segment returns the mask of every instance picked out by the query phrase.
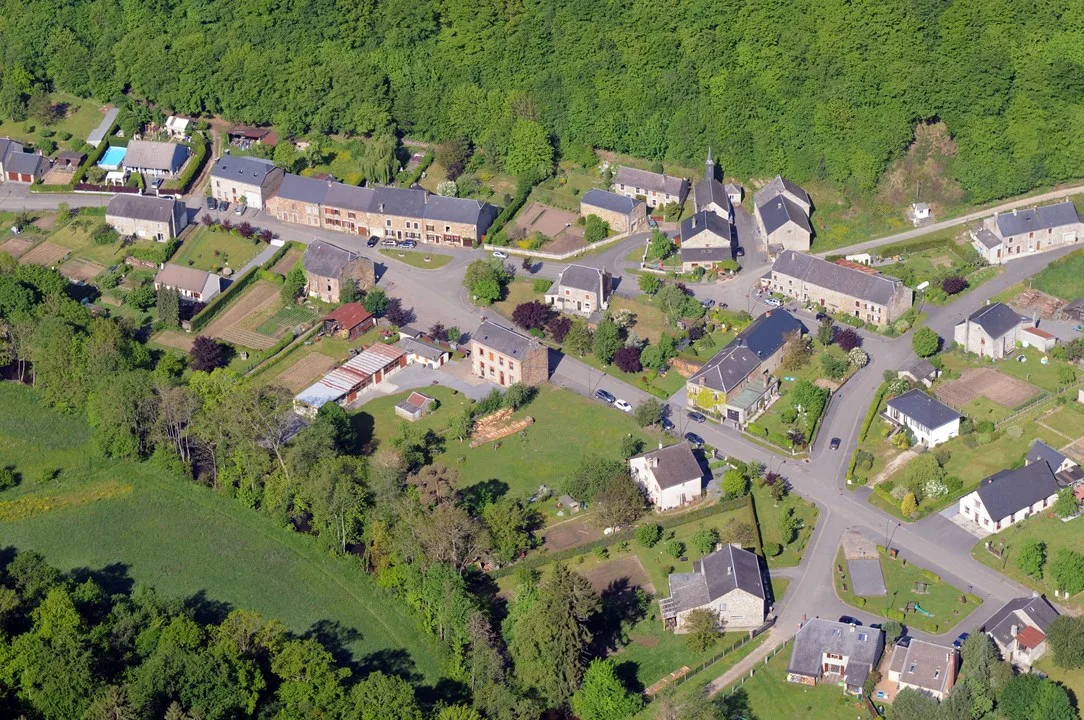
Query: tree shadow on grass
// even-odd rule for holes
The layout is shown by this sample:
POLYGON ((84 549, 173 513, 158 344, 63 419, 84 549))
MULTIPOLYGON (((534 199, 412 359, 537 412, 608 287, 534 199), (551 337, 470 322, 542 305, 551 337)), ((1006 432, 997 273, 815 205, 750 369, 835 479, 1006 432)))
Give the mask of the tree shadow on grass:
POLYGON ((379 443, 375 439, 374 435, 375 431, 375 420, 373 416, 367 412, 361 411, 350 416, 351 425, 357 439, 357 447, 362 448, 364 453, 370 455, 374 453, 378 448, 379 443))
POLYGON ((716 712, 715 717, 721 720, 757 720, 757 716, 752 712, 747 692, 742 688, 738 688, 728 695, 721 697, 714 701, 716 712))
POLYGON ((635 624, 645 618, 650 604, 650 596, 637 585, 633 585, 627 577, 614 579, 600 595, 602 610, 594 616, 591 626, 592 634, 592 653, 600 657, 616 651, 629 643, 628 630, 635 624))
MULTIPOLYGON (((69 574, 76 583, 80 584, 88 580, 92 581, 101 588, 106 595, 121 595, 130 596, 134 586, 134 581, 129 574, 129 566, 122 563, 113 563, 100 569, 82 568, 75 568, 69 574)), ((4 561, 0 557, 0 565, 4 561)))
POLYGON ((192 614, 193 619, 202 624, 219 624, 224 621, 234 607, 229 603, 208 597, 205 590, 201 590, 184 600, 184 605, 192 614))
POLYGON ((302 637, 316 640, 332 655, 336 663, 341 666, 349 668, 355 673, 360 671, 359 663, 347 646, 362 639, 362 633, 355 628, 344 626, 340 621, 324 620, 316 621, 302 637))
POLYGON ((453 705, 457 704, 470 705, 471 698, 468 686, 461 682, 447 678, 438 681, 435 685, 418 687, 416 692, 419 702, 425 707, 434 708, 440 705, 453 705))
POLYGON ((400 648, 388 648, 374 651, 364 656, 351 665, 360 677, 378 671, 390 676, 398 677, 412 684, 417 685, 424 679, 417 671, 413 660, 407 651, 400 648))
POLYGON ((502 498, 509 490, 508 484, 500 480, 492 478, 458 490, 461 504, 469 510, 473 515, 478 516, 485 506, 502 498))

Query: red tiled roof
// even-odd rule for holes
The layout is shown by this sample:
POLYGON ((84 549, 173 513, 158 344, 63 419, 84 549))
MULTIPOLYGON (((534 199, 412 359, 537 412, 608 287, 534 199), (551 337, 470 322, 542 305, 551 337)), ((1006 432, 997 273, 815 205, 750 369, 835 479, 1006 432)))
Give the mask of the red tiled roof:
POLYGON ((1032 626, 1026 626, 1019 631, 1016 637, 1018 645, 1025 648, 1033 649, 1039 646, 1045 639, 1045 635, 1039 630, 1032 626))
POLYGON ((868 265, 844 259, 837 259, 834 263, 846 268, 860 271, 872 275, 879 275, 880 273, 874 268, 868 265))
POLYGON ((432 398, 417 392, 412 392, 406 400, 407 403, 418 408, 423 408, 426 404, 432 400, 432 398))
POLYGON ((327 316, 325 320, 335 321, 339 322, 344 328, 350 329, 357 326, 369 319, 372 315, 358 302, 352 302, 342 305, 327 316))
POLYGON ((1025 327, 1024 331, 1045 339, 1051 339, 1056 337, 1050 333, 1038 328, 1032 327, 1025 327))

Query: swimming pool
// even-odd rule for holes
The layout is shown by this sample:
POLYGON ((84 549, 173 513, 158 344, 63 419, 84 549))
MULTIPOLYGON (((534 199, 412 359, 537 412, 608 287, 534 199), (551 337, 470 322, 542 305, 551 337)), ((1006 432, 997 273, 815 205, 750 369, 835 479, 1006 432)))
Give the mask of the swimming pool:
POLYGON ((110 146, 99 161, 98 166, 108 170, 115 170, 119 169, 126 155, 127 147, 110 146))

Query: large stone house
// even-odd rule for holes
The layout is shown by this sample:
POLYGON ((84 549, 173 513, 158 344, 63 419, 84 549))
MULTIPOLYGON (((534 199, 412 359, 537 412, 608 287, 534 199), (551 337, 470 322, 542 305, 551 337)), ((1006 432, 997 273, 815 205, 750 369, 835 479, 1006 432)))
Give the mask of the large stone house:
POLYGON ((139 140, 131 140, 128 145, 123 161, 124 168, 131 172, 137 172, 145 176, 154 177, 174 177, 180 171, 188 157, 189 151, 185 145, 175 143, 139 140))
POLYGON ((683 272, 691 272, 697 267, 711 269, 721 262, 733 259, 736 248, 736 240, 731 223, 726 216, 720 215, 710 210, 701 210, 682 220, 679 226, 680 256, 683 272))
POLYGON ((425 190, 384 187, 359 187, 287 174, 276 193, 266 202, 267 212, 282 221, 308 225, 358 235, 469 247, 481 240, 497 214, 496 208, 481 201, 432 195, 425 190))
POLYGON ((535 339, 490 321, 485 320, 471 337, 471 362, 474 375, 491 381, 505 387, 519 382, 534 386, 540 385, 548 380, 548 349, 535 339))
POLYGON ((972 244, 984 259, 991 264, 999 264, 1031 254, 1078 242, 1084 234, 1084 228, 1073 203, 1067 200, 1060 203, 999 213, 985 220, 982 227, 972 232, 972 244))
POLYGON ((686 381, 687 404, 740 425, 749 423, 766 408, 778 393, 778 380, 770 374, 780 365, 784 343, 792 332, 805 333, 807 328, 799 320, 785 310, 773 310, 762 314, 686 381))
POLYGON ((1033 462, 1020 468, 1002 470, 982 480, 978 487, 960 500, 960 514, 992 534, 1025 519, 1053 505, 1061 486, 1047 462, 1033 462))
POLYGON ((321 240, 308 246, 303 257, 303 265, 306 276, 306 294, 329 303, 340 303, 342 286, 348 280, 355 280, 362 291, 368 290, 375 285, 375 267, 371 260, 354 252, 321 240))
POLYGON ((349 360, 341 366, 332 370, 320 380, 296 395, 294 401, 294 412, 307 417, 314 416, 325 403, 334 402, 346 407, 361 396, 407 365, 406 356, 403 350, 393 345, 377 342, 349 360))
POLYGON ((866 679, 877 664, 884 649, 884 636, 880 629, 833 621, 818 617, 806 621, 795 634, 787 674, 787 681, 801 684, 812 685, 823 682, 841 685, 846 693, 861 694, 866 679))
POLYGON ((669 575, 670 596, 660 600, 661 613, 666 628, 677 633, 686 632, 685 624, 689 614, 698 609, 707 609, 717 612, 722 629, 753 629, 763 624, 766 610, 766 595, 758 556, 734 544, 728 544, 721 549, 693 562, 692 573, 673 573, 669 575))
POLYGON ((954 331, 954 340, 964 351, 995 359, 1002 359, 1013 350, 1022 339, 1022 329, 1033 324, 1030 320, 1023 318, 1006 304, 999 302, 981 307, 955 326, 954 331))
POLYGON ((222 291, 222 278, 216 274, 201 270, 171 263, 165 263, 154 278, 154 287, 156 291, 163 287, 177 290, 181 301, 194 303, 208 303, 222 291))
POLYGON ((987 621, 983 628, 984 632, 993 640, 1005 660, 1026 671, 1045 654, 1048 648, 1046 634, 1050 625, 1060 614, 1044 597, 1036 595, 1031 597, 1016 598, 1008 602, 987 621))
POLYGON ((595 313, 608 308, 612 289, 612 278, 608 272, 595 268, 571 263, 560 274, 558 279, 545 294, 545 302, 557 310, 588 317, 595 313))
POLYGON ((49 168, 49 161, 39 153, 27 153, 22 144, 9 138, 0 138, 0 180, 19 183, 32 183, 42 178, 49 168))
POLYGON ((583 194, 580 203, 580 217, 595 215, 607 222, 611 230, 618 234, 638 232, 647 228, 646 202, 640 200, 595 188, 583 194))
POLYGON ((938 645, 914 638, 905 637, 893 648, 888 675, 889 681, 896 684, 896 691, 910 688, 931 696, 940 701, 946 696, 955 684, 959 659, 955 648, 938 645))
POLYGON ((933 448, 959 435, 959 430, 961 415, 950 407, 917 389, 912 389, 888 401, 884 415, 886 419, 912 433, 917 443, 933 448))
POLYGON ((188 223, 187 208, 183 200, 167 197, 160 197, 124 194, 118 194, 111 198, 107 207, 105 221, 120 235, 165 242, 178 236, 188 223))
POLYGON ((831 313, 843 313, 880 327, 891 324, 909 310, 912 304, 913 292, 898 279, 886 277, 871 270, 867 271, 832 263, 818 257, 785 249, 779 254, 772 267, 768 284, 770 290, 804 302, 815 303, 831 313))
POLYGON ((659 510, 668 510, 699 499, 702 494, 702 482, 704 473, 689 443, 685 442, 665 447, 660 444, 660 448, 629 458, 630 473, 632 478, 642 487, 652 505, 659 510))
POLYGON ((769 255, 775 255, 784 250, 807 252, 810 248, 813 233, 809 218, 812 206, 808 194, 800 187, 778 174, 773 180, 754 194, 755 217, 758 229, 765 241, 769 255))
POLYGON ((243 202, 250 208, 263 209, 266 200, 278 190, 283 181, 284 171, 269 160, 255 157, 224 155, 214 165, 211 172, 211 185, 212 195, 216 200, 234 203, 243 202))
POLYGON ((705 175, 694 187, 694 212, 708 211, 733 222, 734 218, 734 211, 730 195, 724 185, 715 178, 716 165, 712 158, 709 147, 705 168, 705 175))
POLYGON ((687 179, 623 166, 618 168, 613 178, 612 185, 613 192, 634 199, 643 199, 650 208, 673 203, 683 204, 688 192, 689 184, 687 179))

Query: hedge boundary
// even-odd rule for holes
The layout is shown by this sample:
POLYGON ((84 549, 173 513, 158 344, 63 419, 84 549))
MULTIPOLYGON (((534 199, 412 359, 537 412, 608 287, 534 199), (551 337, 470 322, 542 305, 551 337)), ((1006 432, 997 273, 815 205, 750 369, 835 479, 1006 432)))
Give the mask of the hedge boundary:
POLYGON ((220 312, 234 300, 257 276, 257 268, 252 268, 229 286, 225 291, 215 298, 190 320, 190 330, 195 333, 202 329, 220 312))
POLYGON ((292 249, 305 250, 305 245, 298 241, 289 241, 273 253, 271 257, 260 266, 260 269, 268 271, 292 249))
POLYGON ((422 160, 418 167, 408 176, 404 177, 401 183, 404 187, 409 188, 418 182, 424 173, 434 161, 435 156, 433 150, 428 150, 424 155, 422 160))
POLYGON ((852 454, 846 475, 847 481, 854 481, 854 470, 856 465, 859 449, 858 445, 866 440, 870 429, 877 416, 877 412, 889 386, 887 382, 882 382, 877 391, 871 404, 868 409, 858 436, 858 442, 852 454))
POLYGON ((199 139, 198 143, 194 141, 197 136, 193 136, 194 152, 194 156, 184 171, 176 180, 176 187, 182 194, 186 193, 194 180, 205 165, 209 154, 209 142, 205 134, 201 132, 198 135, 199 139))
POLYGON ((492 244, 500 244, 507 245, 507 239, 502 235, 502 243, 494 243, 496 238, 507 224, 524 205, 535 185, 523 181, 517 187, 517 193, 497 217, 487 231, 484 242, 492 244))

